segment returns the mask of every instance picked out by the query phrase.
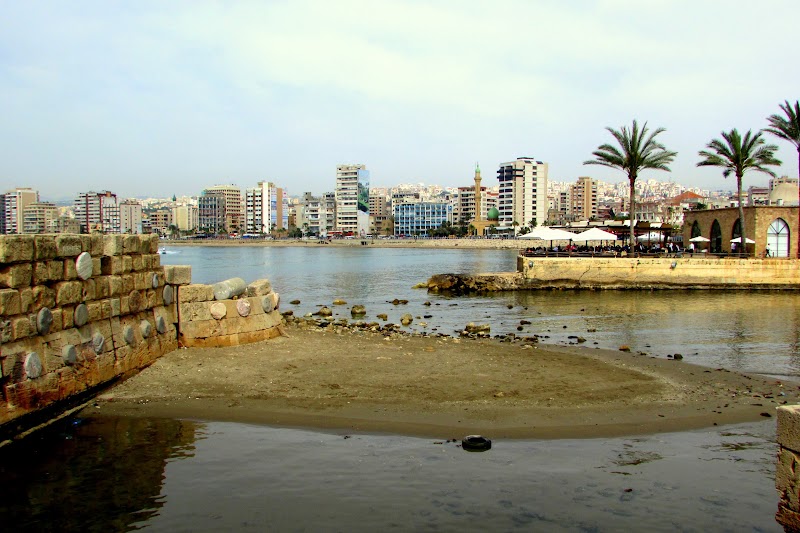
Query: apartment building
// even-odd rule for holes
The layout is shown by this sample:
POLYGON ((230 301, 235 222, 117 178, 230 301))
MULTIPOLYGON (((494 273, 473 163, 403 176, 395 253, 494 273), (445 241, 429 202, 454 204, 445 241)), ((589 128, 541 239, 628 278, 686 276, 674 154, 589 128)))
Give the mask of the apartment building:
POLYGON ((369 172, 364 164, 338 165, 336 172, 336 186, 335 190, 336 210, 336 230, 344 234, 363 235, 369 233, 369 172))
POLYGON ((501 164, 497 172, 499 187, 498 209, 500 214, 499 223, 501 228, 512 228, 515 222, 521 226, 527 226, 535 223, 540 226, 547 218, 548 209, 547 188, 548 164, 528 157, 521 157, 513 161, 501 164))
POLYGON ((39 192, 30 188, 17 188, 0 195, 0 234, 18 234, 24 232, 24 216, 25 208, 34 203, 39 202, 39 192))
POLYGON ((120 232, 124 233, 139 234, 143 233, 143 207, 141 203, 135 200, 129 199, 119 203, 120 228, 120 232))
POLYGON ((100 232, 109 234, 120 233, 120 213, 117 195, 109 191, 96 192, 91 191, 83 193, 79 193, 74 201, 75 218, 79 222, 82 233, 100 232))
POLYGON ((245 222, 244 204, 240 187, 231 184, 229 185, 219 185, 207 188, 203 191, 202 195, 222 198, 223 204, 223 212, 224 221, 221 228, 228 232, 237 232, 244 228, 245 222))
POLYGON ((570 186, 570 209, 573 220, 593 220, 597 218, 598 210, 597 182, 590 177, 578 177, 577 183, 570 186))
POLYGON ((47 202, 34 202, 25 207, 23 215, 23 232, 33 234, 50 233, 54 233, 57 227, 56 221, 58 217, 58 209, 53 203, 47 202))
POLYGON ((220 195, 214 194, 206 195, 204 190, 202 195, 198 198, 198 226, 201 231, 212 234, 216 234, 226 230, 226 210, 224 198, 220 195))
POLYGON ((199 211, 197 206, 191 205, 180 205, 172 207, 172 214, 173 224, 175 224, 180 231, 192 231, 198 228, 199 224, 199 211))
POLYGON ((289 229, 289 205, 288 194, 283 188, 277 187, 273 182, 258 182, 257 187, 245 189, 245 222, 244 231, 248 233, 265 233, 269 234, 278 229, 289 229))
POLYGON ((408 202, 396 205, 394 211, 394 234, 412 236, 427 235, 428 230, 439 228, 445 222, 452 223, 452 204, 445 202, 408 202))

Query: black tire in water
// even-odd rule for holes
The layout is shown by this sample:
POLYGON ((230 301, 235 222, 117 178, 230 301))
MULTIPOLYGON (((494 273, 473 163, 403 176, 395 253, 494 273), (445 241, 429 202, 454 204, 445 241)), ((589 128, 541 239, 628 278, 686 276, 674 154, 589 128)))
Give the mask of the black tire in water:
POLYGON ((462 441, 462 448, 466 451, 477 452, 488 451, 491 447, 491 440, 479 435, 470 435, 463 438, 462 441))

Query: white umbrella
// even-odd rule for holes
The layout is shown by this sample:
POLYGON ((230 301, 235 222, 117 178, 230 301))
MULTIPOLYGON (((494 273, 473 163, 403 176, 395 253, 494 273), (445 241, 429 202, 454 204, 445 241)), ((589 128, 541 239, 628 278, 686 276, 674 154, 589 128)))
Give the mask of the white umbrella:
POLYGON ((710 242, 710 239, 706 238, 702 236, 698 236, 696 237, 692 238, 691 237, 690 242, 710 242))
MULTIPOLYGON (((750 239, 751 238, 745 238, 745 244, 755 244, 755 241, 750 239)), ((738 238, 731 239, 730 242, 733 243, 740 243, 741 239, 740 237, 736 237, 738 238)))
POLYGON ((573 240, 577 242, 600 241, 616 240, 617 236, 614 234, 595 227, 585 231, 573 237, 573 240))
POLYGON ((570 232, 545 226, 541 226, 535 228, 525 235, 521 235, 517 238, 523 239, 540 240, 547 240, 551 241, 560 240, 575 240, 576 235, 570 232))

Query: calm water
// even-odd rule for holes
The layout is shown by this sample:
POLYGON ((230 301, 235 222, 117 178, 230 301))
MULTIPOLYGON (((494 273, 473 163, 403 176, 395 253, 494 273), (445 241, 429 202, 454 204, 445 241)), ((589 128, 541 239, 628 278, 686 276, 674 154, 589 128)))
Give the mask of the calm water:
MULTIPOLYGON (((514 531, 780 531, 774 517, 778 499, 774 488, 775 420, 706 430, 630 438, 544 441, 496 441, 487 453, 466 453, 453 444, 402 436, 358 435, 224 423, 98 417, 70 420, 0 450, 0 525, 8 531, 119 531, 143 528, 155 531, 514 531)), ((546 342, 568 343, 575 334, 587 338, 586 345, 615 348, 623 343, 656 356, 678 353, 700 364, 783 375, 799 375, 797 295, 782 293, 666 292, 582 292, 556 291, 501 294, 489 297, 449 298, 410 288, 435 273, 513 270, 516 255, 507 251, 320 248, 175 248, 161 258, 164 264, 192 264, 194 282, 210 283, 236 275, 250 281, 267 276, 282 295, 283 308, 303 314, 339 298, 366 305, 370 316, 384 311, 395 324, 405 311, 420 317, 410 329, 452 333, 470 321, 492 323, 492 333, 515 332, 521 318, 533 322, 522 333, 548 335, 546 342), (404 307, 389 304, 393 298, 409 299, 404 307)), ((347 318, 349 306, 340 307, 340 315, 347 318)))
POLYGON ((467 453, 452 444, 411 437, 336 434, 225 423, 205 423, 189 421, 97 418, 73 421, 0 452, 0 522, 7 531, 118 531, 142 528, 153 531, 757 531, 781 531, 773 518, 778 502, 773 484, 774 424, 767 422, 733 426, 722 429, 617 439, 542 441, 495 441, 489 453, 467 453))
POLYGON ((250 247, 233 248, 167 247, 168 253, 161 256, 163 264, 191 264, 195 283, 211 283, 231 277, 243 277, 247 282, 267 277, 282 296, 282 310, 292 309, 301 316, 342 297, 350 305, 334 307, 335 316, 350 318, 349 306, 358 303, 367 306, 367 320, 377 320, 377 313, 387 313, 390 322, 399 323, 401 314, 410 313, 416 318, 408 330, 452 334, 470 322, 492 324, 492 334, 548 335, 546 342, 565 344, 576 341, 568 337, 583 336, 587 346, 615 349, 624 344, 635 350, 662 357, 677 353, 700 365, 783 376, 800 376, 800 293, 752 291, 532 291, 469 297, 446 297, 410 288, 437 273, 473 273, 515 270, 517 252, 506 250, 460 250, 392 249, 361 247, 345 248, 313 245, 306 248, 250 247), (396 298, 410 300, 407 305, 395 306, 388 302, 396 298), (532 322, 521 330, 517 329, 522 319, 532 322), (298 298, 300 305, 288 304, 298 298))

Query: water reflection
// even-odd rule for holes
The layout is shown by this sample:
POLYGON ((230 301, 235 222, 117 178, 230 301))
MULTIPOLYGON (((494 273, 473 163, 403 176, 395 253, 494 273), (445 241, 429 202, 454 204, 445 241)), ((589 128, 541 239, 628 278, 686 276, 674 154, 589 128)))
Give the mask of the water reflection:
POLYGON ((103 419, 71 419, 60 422, 27 438, 0 449, 0 523, 6 531, 121 531, 133 529, 133 524, 154 516, 165 503, 161 494, 165 466, 169 461, 193 456, 196 424, 187 421, 132 418, 107 418, 103 419))

